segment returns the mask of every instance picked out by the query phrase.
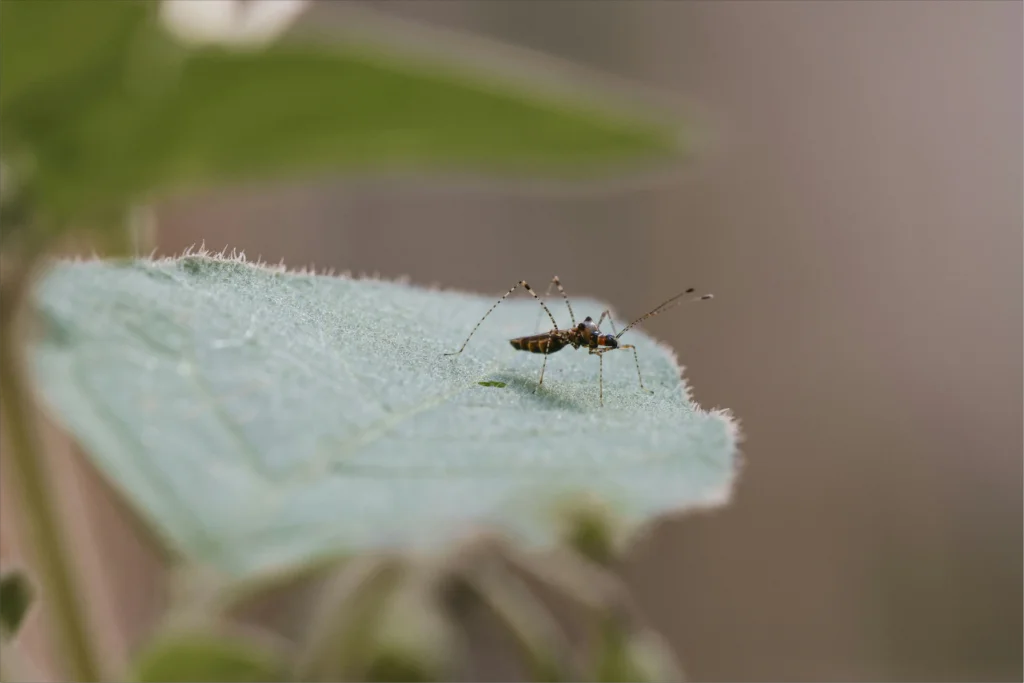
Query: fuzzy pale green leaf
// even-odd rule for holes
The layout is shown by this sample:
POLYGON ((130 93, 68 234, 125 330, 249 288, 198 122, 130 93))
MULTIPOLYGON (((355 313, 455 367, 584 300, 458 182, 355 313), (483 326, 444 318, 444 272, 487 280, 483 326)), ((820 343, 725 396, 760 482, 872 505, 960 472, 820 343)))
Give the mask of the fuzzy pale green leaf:
MULTIPOLYGON (((421 289, 396 283, 284 272, 233 260, 191 256, 164 261, 62 263, 40 285, 37 300, 42 332, 34 347, 34 368, 45 401, 99 467, 177 553, 239 575, 351 551, 400 546, 432 547, 487 524, 539 545, 554 543, 560 531, 553 512, 575 495, 605 501, 629 529, 667 512, 720 503, 727 497, 734 474, 736 431, 727 413, 703 411, 692 402, 672 353, 639 331, 630 331, 651 395, 639 391, 632 354, 625 352, 605 356, 605 406, 598 405, 598 359, 570 348, 550 357, 543 387, 537 390, 541 356, 514 351, 507 338, 537 332, 539 307, 531 300, 508 300, 483 324, 462 356, 448 357, 495 298, 421 289)), ((605 306, 579 298, 575 311, 596 316, 605 306)), ((561 325, 569 323, 565 308, 554 308, 561 325)))

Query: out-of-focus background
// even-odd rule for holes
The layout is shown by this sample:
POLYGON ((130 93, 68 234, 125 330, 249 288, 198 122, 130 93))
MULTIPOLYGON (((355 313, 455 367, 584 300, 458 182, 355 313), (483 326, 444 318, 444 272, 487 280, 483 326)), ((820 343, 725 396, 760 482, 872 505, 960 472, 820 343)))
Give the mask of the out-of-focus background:
POLYGON ((672 641, 693 680, 1022 680, 1022 224, 1022 18, 1020 2, 609 2, 489 0, 316 3, 299 23, 326 33, 366 11, 529 48, 691 102, 701 142, 684 172, 645 182, 606 183, 588 191, 557 185, 545 190, 431 177, 353 181, 340 178, 216 191, 158 208, 158 252, 172 255, 197 242, 292 266, 364 272, 498 295, 520 278, 541 283, 558 273, 570 294, 609 300, 624 319, 691 285, 715 292, 714 304, 658 317, 647 330, 676 348, 700 404, 733 408, 744 430, 744 468, 731 507, 666 523, 636 545, 627 570, 643 607, 672 641))
MULTIPOLYGON (((158 245, 168 255, 200 241, 286 264, 361 271, 498 295, 520 278, 543 283, 557 272, 571 294, 601 297, 628 318, 690 284, 714 291, 713 305, 656 318, 647 329, 677 349, 701 405, 732 407, 743 426, 745 467, 731 508, 668 524, 637 547, 630 573, 647 610, 676 646, 695 680, 1021 680, 1022 673, 1022 68, 1020 2, 550 2, 394 0, 364 4, 403 19, 481 35, 533 49, 693 101, 706 138, 684 175, 647 184, 636 182, 592 192, 539 192, 430 179, 349 183, 343 180, 227 192, 181 201, 161 212, 158 245)), ((301 21, 329 27, 352 8, 321 2, 301 21)))

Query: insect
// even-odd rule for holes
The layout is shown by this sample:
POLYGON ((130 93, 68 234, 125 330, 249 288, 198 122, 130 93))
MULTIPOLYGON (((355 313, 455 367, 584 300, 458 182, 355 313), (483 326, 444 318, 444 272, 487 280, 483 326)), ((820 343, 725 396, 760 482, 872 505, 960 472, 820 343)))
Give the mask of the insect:
POLYGON ((443 354, 449 356, 460 355, 476 331, 493 310, 519 287, 526 289, 541 306, 552 322, 553 328, 547 332, 510 339, 510 344, 517 350, 540 354, 544 356, 538 387, 542 386, 548 356, 570 346, 574 349, 586 348, 589 355, 597 355, 600 361, 599 380, 599 390, 600 402, 603 407, 603 359, 605 352, 632 349, 641 390, 651 393, 643 384, 636 347, 631 344, 619 344, 619 339, 630 329, 645 320, 661 313, 676 304, 713 299, 713 294, 705 294, 686 299, 682 298, 695 293, 692 287, 664 302, 617 332, 609 310, 605 310, 596 323, 590 316, 577 324, 571 303, 559 279, 556 275, 547 289, 549 294, 552 286, 557 286, 568 308, 573 325, 567 329, 560 329, 553 315, 544 302, 524 279, 515 285, 493 305, 474 327, 458 351, 443 354), (600 328, 606 317, 614 334, 604 334, 600 328))

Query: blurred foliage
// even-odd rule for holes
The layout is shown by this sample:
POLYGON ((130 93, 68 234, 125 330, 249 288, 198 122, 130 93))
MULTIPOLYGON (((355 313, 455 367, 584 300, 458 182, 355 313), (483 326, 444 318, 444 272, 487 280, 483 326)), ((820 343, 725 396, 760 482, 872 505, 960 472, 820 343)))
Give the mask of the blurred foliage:
POLYGON ((611 572, 564 546, 544 554, 528 554, 504 537, 484 533, 428 552, 369 552, 281 574, 238 580, 203 577, 191 579, 205 588, 180 594, 163 627, 135 661, 133 680, 151 681, 278 680, 311 681, 474 681, 486 670, 488 680, 595 681, 680 681, 683 677, 671 651, 640 616, 621 583, 611 572), (496 670, 487 653, 497 647, 506 654, 496 670))
POLYGON ((27 573, 19 567, 7 566, 0 566, 0 681, 10 682, 36 680, 42 680, 38 672, 26 659, 17 641, 17 636, 36 598, 36 590, 27 573))
POLYGON ((28 576, 22 569, 7 567, 0 569, 0 639, 11 638, 15 636, 29 611, 31 605, 35 598, 35 590, 28 576))
POLYGON ((79 227, 120 229, 129 206, 185 188, 318 171, 375 171, 405 169, 485 170, 504 173, 588 173, 628 161, 677 153, 677 131, 641 119, 620 117, 598 107, 539 96, 498 82, 465 75, 455 67, 405 61, 361 47, 278 43, 258 48, 186 45, 162 27, 155 2, 144 0, 5 0, 0 7, 0 156, 32 203, 34 230, 59 230, 71 223, 79 227))
POLYGON ((219 629, 192 626, 161 633, 145 644, 135 661, 130 679, 142 683, 181 682, 230 682, 234 683, 283 681, 287 679, 287 667, 285 658, 279 647, 268 638, 256 632, 228 634, 219 629))

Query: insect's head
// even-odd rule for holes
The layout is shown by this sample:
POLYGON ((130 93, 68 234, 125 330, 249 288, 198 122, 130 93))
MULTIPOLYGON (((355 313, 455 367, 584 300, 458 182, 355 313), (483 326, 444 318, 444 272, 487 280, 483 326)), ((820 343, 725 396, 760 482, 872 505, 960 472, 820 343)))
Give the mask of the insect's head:
POLYGON ((578 324, 577 329, 578 334, 584 344, 589 344, 592 338, 595 338, 601 333, 597 325, 589 315, 586 319, 578 324))

